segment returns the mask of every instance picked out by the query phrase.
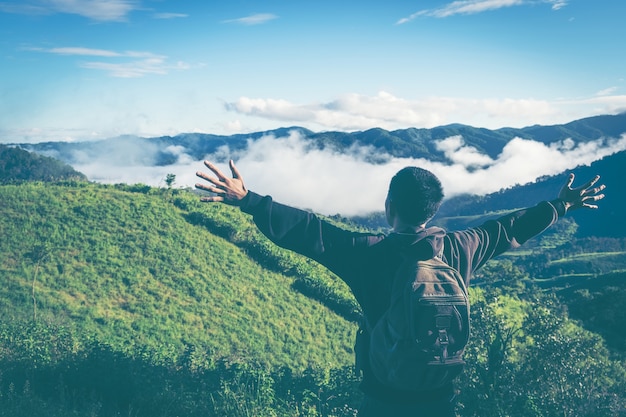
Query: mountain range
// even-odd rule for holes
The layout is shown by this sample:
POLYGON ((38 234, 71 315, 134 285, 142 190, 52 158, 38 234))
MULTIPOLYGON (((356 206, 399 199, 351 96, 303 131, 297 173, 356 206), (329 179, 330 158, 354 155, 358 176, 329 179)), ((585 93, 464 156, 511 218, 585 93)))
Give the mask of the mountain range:
MULTIPOLYGON (((509 128, 491 130, 456 124, 427 129, 414 128, 392 131, 375 129, 359 132, 315 132, 299 127, 291 127, 255 133, 226 136, 195 133, 149 138, 126 136, 96 141, 74 142, 47 142, 32 144, 13 144, 9 148, 18 148, 57 159, 71 166, 89 161, 108 162, 114 166, 167 166, 178 162, 181 153, 198 162, 210 154, 216 159, 225 154, 219 150, 227 146, 230 152, 245 152, 251 143, 268 136, 283 137, 296 133, 316 149, 331 149, 335 152, 347 152, 352 147, 357 146, 374 150, 364 155, 369 163, 385 163, 384 155, 400 158, 421 158, 442 163, 450 163, 449 156, 437 146, 438 141, 460 135, 466 145, 491 158, 496 158, 513 138, 521 138, 549 145, 570 141, 570 147, 583 146, 595 141, 609 142, 618 140, 626 134, 626 113, 585 118, 561 125, 547 126, 537 125, 519 129, 509 128)), ((544 176, 529 184, 518 185, 486 195, 460 195, 446 200, 435 220, 448 228, 469 227, 482 220, 482 214, 529 206, 541 200, 554 198, 567 179, 567 171, 553 176, 544 176)), ((620 177, 626 162, 626 151, 619 152, 600 158, 589 165, 574 167, 569 171, 576 173, 576 186, 598 174, 602 177, 601 183, 607 185, 606 198, 600 203, 602 215, 588 212, 578 212, 575 219, 579 225, 579 236, 626 236, 626 226, 622 219, 626 186, 620 177)), ((369 226, 385 227, 384 218, 375 216, 368 218, 369 226)), ((13 149, 13 154, 18 155, 20 149, 13 149)))
MULTIPOLYGON (((460 124, 454 124, 432 128, 413 128, 391 131, 378 128, 356 132, 314 132, 297 126, 247 134, 237 134, 228 136, 198 133, 188 133, 172 136, 145 138, 134 136, 125 136, 95 141, 69 142, 18 143, 12 144, 27 150, 53 157, 72 165, 94 159, 103 160, 110 156, 115 164, 157 165, 161 166, 176 163, 181 152, 196 160, 200 160, 208 154, 215 154, 221 147, 228 146, 231 151, 244 150, 250 141, 255 141, 265 136, 283 137, 296 132, 317 148, 331 148, 339 152, 344 151, 354 145, 373 148, 393 157, 425 158, 432 161, 446 162, 446 154, 436 146, 438 141, 455 136, 461 136, 467 146, 473 147, 479 152, 495 159, 513 138, 521 138, 549 144, 570 140, 575 144, 587 143, 601 139, 620 138, 626 131, 626 112, 616 115, 597 116, 574 121, 563 125, 543 126, 538 125, 522 128, 504 128, 492 130, 460 124), (120 155, 120 148, 125 152, 120 155)), ((372 155, 372 162, 376 162, 376 156, 372 155)))

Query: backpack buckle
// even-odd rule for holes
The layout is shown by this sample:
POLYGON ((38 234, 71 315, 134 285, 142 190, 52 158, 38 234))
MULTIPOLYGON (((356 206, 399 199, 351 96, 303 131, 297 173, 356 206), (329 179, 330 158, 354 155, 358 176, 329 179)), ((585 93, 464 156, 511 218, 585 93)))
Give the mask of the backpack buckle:
POLYGON ((448 351, 449 339, 447 333, 445 329, 439 329, 439 335, 438 340, 441 351, 440 359, 440 363, 445 363, 445 362, 448 357, 448 351))

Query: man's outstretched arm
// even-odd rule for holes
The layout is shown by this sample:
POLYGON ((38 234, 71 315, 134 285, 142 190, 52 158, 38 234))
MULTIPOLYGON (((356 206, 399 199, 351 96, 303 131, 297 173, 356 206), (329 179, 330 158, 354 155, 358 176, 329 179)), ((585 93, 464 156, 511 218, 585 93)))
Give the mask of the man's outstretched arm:
POLYGON ((505 227, 506 235, 512 242, 514 247, 525 242, 531 238, 541 233, 560 218, 570 211, 578 209, 597 209, 598 207, 595 202, 604 198, 604 194, 600 194, 606 187, 603 185, 595 186, 600 177, 599 174, 581 186, 572 188, 575 177, 572 172, 568 178, 567 182, 563 185, 556 199, 550 201, 549 205, 553 207, 553 211, 541 209, 549 202, 540 202, 537 206, 516 211, 507 216, 503 216, 500 221, 505 227))
POLYGON ((453 233, 456 242, 462 242, 463 248, 471 248, 466 253, 459 249, 459 244, 452 241, 451 246, 458 249, 446 254, 454 265, 460 265, 462 270, 469 272, 465 277, 469 281, 469 274, 479 268, 490 259, 507 251, 518 247, 533 237, 543 232, 569 211, 579 209, 597 209, 596 202, 605 197, 601 192, 605 189, 605 185, 596 185, 600 177, 596 176, 592 179, 579 187, 573 188, 574 174, 570 174, 568 179, 554 200, 541 202, 535 206, 514 211, 497 219, 489 220, 479 227, 453 233))

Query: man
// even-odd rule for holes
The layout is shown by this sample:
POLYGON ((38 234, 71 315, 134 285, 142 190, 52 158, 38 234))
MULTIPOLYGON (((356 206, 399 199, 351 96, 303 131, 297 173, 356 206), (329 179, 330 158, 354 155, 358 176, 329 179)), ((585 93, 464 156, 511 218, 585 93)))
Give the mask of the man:
MULTIPOLYGON (((212 162, 204 161, 205 165, 215 176, 200 172, 196 175, 209 183, 197 183, 196 188, 214 193, 201 199, 206 202, 221 202, 238 206, 245 212, 251 214, 257 227, 271 240, 280 246, 302 254, 320 263, 338 275, 351 289, 361 308, 368 323, 376 323, 388 307, 395 273, 402 260, 401 250, 408 248, 421 259, 429 259, 442 253, 442 260, 459 271, 467 286, 473 273, 490 259, 520 245, 545 230, 568 212, 577 209, 596 209, 595 202, 603 198, 604 185, 594 187, 599 179, 599 175, 579 188, 571 188, 575 177, 572 173, 555 200, 541 202, 534 207, 516 211, 472 229, 452 232, 425 226, 438 210, 444 196, 440 180, 429 171, 415 167, 408 167, 401 170, 392 178, 385 203, 386 218, 393 231, 388 235, 346 231, 324 221, 312 213, 274 202, 270 196, 262 196, 246 189, 241 175, 231 159, 229 164, 233 178, 226 177, 212 162)), ((455 417, 454 388, 451 383, 441 388, 418 392, 402 391, 385 386, 374 376, 367 360, 367 344, 358 336, 356 351, 357 366, 363 373, 361 388, 365 395, 359 413, 359 417, 413 417, 424 416, 455 417)))

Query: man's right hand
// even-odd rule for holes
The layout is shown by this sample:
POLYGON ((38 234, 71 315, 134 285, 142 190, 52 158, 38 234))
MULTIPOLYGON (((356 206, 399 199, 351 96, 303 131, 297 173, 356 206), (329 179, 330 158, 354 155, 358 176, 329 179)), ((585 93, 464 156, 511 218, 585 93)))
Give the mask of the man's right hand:
POLYGON ((561 190, 558 197, 565 205, 567 211, 583 208, 592 209, 596 209, 599 207, 592 203, 604 198, 604 194, 598 194, 606 188, 604 184, 594 187, 594 186, 601 177, 597 174, 593 179, 581 186, 576 188, 571 188, 574 181, 575 175, 571 173, 567 182, 561 190))

